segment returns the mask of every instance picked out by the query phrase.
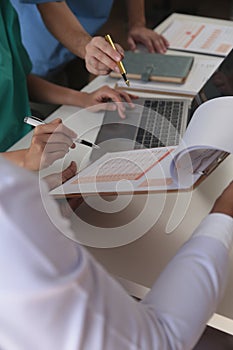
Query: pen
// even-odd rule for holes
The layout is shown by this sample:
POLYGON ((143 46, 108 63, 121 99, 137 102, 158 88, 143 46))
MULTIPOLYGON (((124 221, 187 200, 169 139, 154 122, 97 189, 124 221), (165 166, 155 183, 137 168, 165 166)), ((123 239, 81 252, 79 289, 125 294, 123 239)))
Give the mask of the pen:
MULTIPOLYGON (((117 63, 117 64, 119 68, 121 74, 127 86, 129 86, 130 85, 129 80, 128 80, 126 75, 126 71, 122 62, 120 61, 118 62, 117 63)), ((105 36, 105 40, 111 45, 113 49, 117 51, 115 46, 112 40, 110 35, 108 34, 106 35, 105 36)))
MULTIPOLYGON (((24 118, 24 122, 32 126, 36 126, 35 127, 46 123, 42 120, 41 119, 34 116, 29 116, 31 117, 26 117, 24 118)), ((89 147, 98 149, 101 148, 97 145, 89 141, 79 138, 75 139, 74 142, 76 142, 80 144, 82 144, 89 147)))

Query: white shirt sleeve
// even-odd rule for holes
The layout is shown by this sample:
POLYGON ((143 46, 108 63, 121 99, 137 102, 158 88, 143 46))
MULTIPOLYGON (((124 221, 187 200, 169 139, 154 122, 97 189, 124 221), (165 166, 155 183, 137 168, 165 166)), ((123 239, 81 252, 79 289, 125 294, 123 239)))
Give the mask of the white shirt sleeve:
POLYGON ((57 214, 57 228, 52 224, 42 203, 36 177, 17 168, 0 159, 0 212, 1 234, 0 257, 0 348, 15 350, 86 350, 185 349, 191 349, 200 336, 209 318, 215 310, 224 290, 228 268, 228 254, 233 231, 233 219, 227 216, 213 213, 205 219, 190 239, 179 251, 159 277, 152 289, 142 302, 137 302, 124 291, 89 254, 84 248, 76 244, 60 233, 58 227, 68 230, 68 222, 60 217, 57 205, 47 194, 43 187, 42 194, 46 204, 57 214))

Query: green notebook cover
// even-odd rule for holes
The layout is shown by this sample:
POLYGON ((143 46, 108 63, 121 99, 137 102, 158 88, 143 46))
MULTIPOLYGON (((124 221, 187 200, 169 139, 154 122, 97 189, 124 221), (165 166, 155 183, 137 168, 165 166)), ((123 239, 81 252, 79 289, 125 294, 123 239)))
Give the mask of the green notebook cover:
MULTIPOLYGON (((129 51, 125 51, 125 56, 122 62, 123 62, 125 68, 127 73, 127 77, 133 79, 140 79, 144 81, 156 81, 165 82, 184 83, 189 73, 193 63, 194 57, 190 56, 172 55, 167 55, 155 53, 149 53, 141 52, 137 53, 129 51)), ((111 76, 116 77, 120 77, 120 75, 112 71, 111 76)))

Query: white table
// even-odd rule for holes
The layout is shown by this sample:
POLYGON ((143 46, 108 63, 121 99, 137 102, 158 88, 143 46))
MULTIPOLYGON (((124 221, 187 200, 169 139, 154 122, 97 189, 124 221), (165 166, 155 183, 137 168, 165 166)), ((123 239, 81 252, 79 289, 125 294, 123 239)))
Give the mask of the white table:
MULTIPOLYGON (((182 193, 170 193, 166 195, 164 206, 161 208, 161 203, 164 199, 164 194, 153 194, 150 198, 150 203, 144 213, 146 195, 135 195, 125 210, 118 210, 127 198, 121 198, 115 208, 116 213, 105 213, 115 204, 105 200, 100 204, 96 198, 90 198, 89 202, 96 210, 85 204, 80 209, 81 220, 78 225, 76 221, 72 222, 77 240, 86 243, 87 237, 91 237, 89 244, 95 247, 88 247, 89 251, 103 264, 110 273, 116 276, 129 293, 140 298, 146 293, 160 272, 182 244, 186 241, 194 229, 209 211, 215 199, 232 179, 233 169, 233 157, 229 156, 201 185, 192 192, 182 193), (133 229, 143 231, 145 235, 132 242, 133 229), (127 242, 123 235, 130 236, 128 244, 121 246, 122 241, 127 242), (165 234, 167 227, 172 230, 172 234, 165 234), (85 231, 83 235, 78 234, 80 228, 85 231), (109 248, 102 248, 104 241, 109 248), (117 239, 118 229, 120 233, 119 242, 117 239), (131 225, 134 219, 136 224, 131 225), (99 237, 99 231, 102 232, 99 237), (88 221, 87 225, 84 220, 88 221)), ((231 256, 231 270, 228 284, 225 295, 214 317, 210 320, 209 324, 233 335, 233 250, 231 256)), ((48 118, 52 119, 58 116, 67 121, 70 115, 78 112, 77 108, 63 105, 48 118)), ((86 91, 91 91, 104 84, 114 85, 115 80, 107 77, 98 77, 85 88, 86 91)), ((87 151, 85 147, 79 147, 67 160, 74 157, 77 162, 87 151)), ((17 143, 12 149, 22 148, 30 143, 31 133, 17 143)), ((86 130, 87 119, 77 117, 78 132, 86 130)), ((163 23, 158 29, 161 30, 167 25, 163 23)), ((92 136, 94 141, 96 129, 92 136)))

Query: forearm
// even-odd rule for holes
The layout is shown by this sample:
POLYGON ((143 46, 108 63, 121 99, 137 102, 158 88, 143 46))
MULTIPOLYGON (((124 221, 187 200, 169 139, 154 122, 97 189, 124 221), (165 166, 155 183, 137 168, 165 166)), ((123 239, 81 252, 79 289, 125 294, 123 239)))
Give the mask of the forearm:
POLYGON ((136 0, 138 1, 132 0, 127 0, 128 19, 128 23, 129 29, 136 26, 137 27, 143 26, 143 28, 146 24, 145 11, 145 4, 144 0, 136 0))
POLYGON ((47 81, 37 76, 30 74, 27 79, 29 95, 30 100, 34 102, 39 102, 55 104, 62 104, 78 106, 83 107, 83 97, 85 93, 54 84, 47 81))
POLYGON ((84 59, 86 53, 85 48, 87 44, 91 39, 91 37, 85 30, 72 12, 67 5, 65 1, 61 2, 51 2, 39 4, 37 6, 45 24, 48 29, 57 39, 59 41, 74 54, 84 59))
POLYGON ((25 161, 26 149, 21 149, 23 150, 12 151, 1 153, 0 154, 2 156, 6 159, 21 167, 25 167, 25 161))
POLYGON ((193 347, 203 331, 208 320, 216 310, 217 306, 223 295, 227 280, 229 260, 229 251, 232 245, 233 229, 233 220, 229 217, 222 218, 219 216, 208 216, 195 232, 193 236, 180 250, 168 265, 157 280, 151 291, 143 302, 151 308, 154 312, 155 323, 158 319, 161 325, 166 331, 170 343, 175 338, 178 344, 182 344, 181 349, 189 349, 193 347))

